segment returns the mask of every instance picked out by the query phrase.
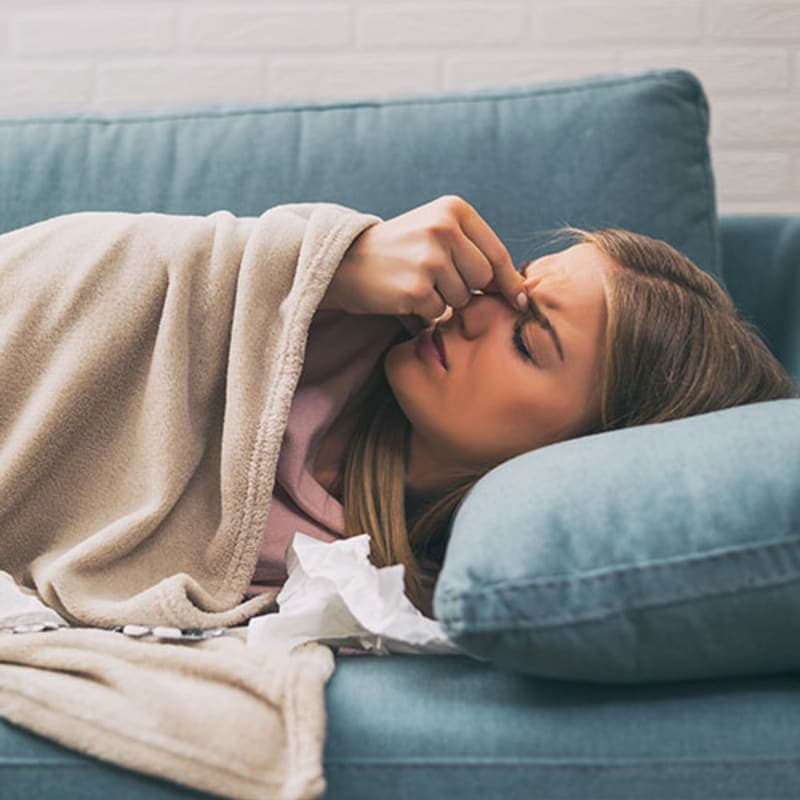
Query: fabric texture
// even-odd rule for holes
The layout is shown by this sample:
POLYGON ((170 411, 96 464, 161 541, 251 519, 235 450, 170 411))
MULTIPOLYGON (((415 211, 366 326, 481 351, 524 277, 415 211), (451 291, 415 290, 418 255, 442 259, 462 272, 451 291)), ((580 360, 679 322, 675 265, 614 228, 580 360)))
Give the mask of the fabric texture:
POLYGON ((259 800, 266 798, 317 798, 326 789, 321 764, 325 730, 324 686, 335 667, 331 650, 311 641, 288 653, 273 649, 249 649, 241 635, 231 635, 186 645, 137 640, 102 629, 68 628, 50 632, 19 635, 0 635, 0 713, 12 722, 98 758, 226 797, 259 800))
POLYGON ((401 317, 378 315, 351 315, 339 311, 323 310, 316 313, 310 326, 303 368, 291 405, 276 472, 275 487, 250 594, 257 594, 284 583, 287 577, 285 553, 296 530, 326 541, 334 541, 345 536, 343 505, 317 481, 313 474, 313 464, 323 436, 340 412, 351 394, 364 382, 393 339, 404 330, 411 334, 412 330, 401 317))
POLYGON ((734 407, 677 420, 592 435, 552 445, 511 459, 482 478, 457 509, 444 564, 434 595, 433 609, 446 634, 469 654, 518 671, 549 678, 616 683, 642 683, 771 674, 800 668, 800 483, 800 398, 787 398, 734 407), (487 531, 492 540, 492 558, 485 558, 487 531))
POLYGON ((757 326, 772 350, 791 376, 795 385, 800 389, 800 216, 764 215, 728 215, 720 219, 720 226, 724 233, 724 278, 731 295, 743 315, 757 326))
POLYGON ((10 156, 0 161, 0 186, 14 188, 0 193, 0 230, 17 228, 43 218, 82 209, 208 213, 224 207, 239 216, 253 215, 289 199, 329 200, 389 219, 443 194, 457 194, 471 202, 508 248, 515 263, 553 251, 548 231, 565 223, 591 229, 614 225, 664 239, 717 277, 722 268, 711 159, 706 142, 710 118, 708 101, 697 75, 679 68, 629 74, 607 74, 458 91, 442 90, 353 98, 349 100, 241 104, 90 114, 17 115, 0 121, 0 150, 10 156))
MULTIPOLYGON (((458 193, 476 206, 517 260, 535 255, 533 234, 565 221, 589 227, 608 222, 665 238, 706 267, 715 264, 713 190, 701 125, 705 122, 680 74, 660 72, 551 86, 500 87, 478 92, 441 92, 421 98, 382 97, 331 103, 281 104, 256 108, 167 109, 153 113, 20 115, 1 121, 0 226, 6 230, 61 213, 86 209, 206 213, 226 207, 238 215, 254 215, 287 199, 328 199, 389 218, 444 192, 458 193)), ((326 688, 326 797, 350 800, 514 797, 534 786, 538 797, 670 800, 677 798, 786 798, 800 795, 800 763, 796 738, 800 716, 796 676, 636 686, 545 680, 460 657, 342 658, 326 688)), ((140 773, 117 769, 0 720, 0 787, 14 798, 65 798, 65 786, 81 798, 195 798, 196 794, 162 780, 155 787, 140 773)), ((772 272, 763 279, 764 257, 776 244, 775 232, 754 218, 729 241, 754 285, 773 291, 772 272)), ((776 325, 800 319, 800 305, 790 305, 791 293, 777 291, 775 307, 762 307, 776 325)), ((502 537, 506 536, 507 506, 499 507, 502 537)), ((538 516, 533 508, 527 530, 535 530, 538 516)), ((484 541, 481 558, 497 555, 484 541)))
POLYGON ((3 637, 0 652, 0 714, 21 725, 94 755, 229 797, 316 797, 323 790, 320 731, 324 728, 323 687, 331 669, 331 652, 315 642, 307 659, 295 661, 276 651, 248 664, 231 636, 182 646, 128 639, 106 628, 126 623, 197 628, 233 626, 272 608, 277 589, 242 603, 258 558, 289 407, 300 374, 309 324, 345 251, 358 233, 381 219, 330 202, 278 205, 258 217, 238 218, 224 209, 203 217, 154 213, 82 212, 54 218, 0 236, 0 490, 0 567, 74 626, 70 629, 3 637), (239 729, 259 732, 260 761, 233 752, 247 736, 232 735, 223 746, 214 732, 227 730, 231 706, 240 701, 239 729), (225 764, 225 752, 246 776, 238 783, 214 767, 187 769, 188 763, 225 764), (294 694, 281 688, 302 680, 315 689, 294 694), (159 684, 152 703, 142 697, 143 687, 159 684), (190 708, 203 709, 199 725, 190 708), (289 751, 307 741, 300 755, 289 751))

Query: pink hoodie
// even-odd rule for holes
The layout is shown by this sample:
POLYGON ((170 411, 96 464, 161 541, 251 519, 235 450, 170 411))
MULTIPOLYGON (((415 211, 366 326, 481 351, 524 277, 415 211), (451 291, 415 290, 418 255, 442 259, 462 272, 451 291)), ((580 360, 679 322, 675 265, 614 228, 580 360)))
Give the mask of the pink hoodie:
POLYGON ((377 315, 351 315, 338 311, 317 311, 310 326, 303 369, 293 398, 277 467, 276 480, 260 553, 249 591, 252 596, 274 586, 282 586, 287 577, 285 553, 296 530, 326 541, 344 538, 343 506, 313 478, 311 470, 322 436, 336 418, 351 393, 365 381, 373 367, 395 337, 404 329, 412 337, 415 333, 400 317, 377 315))

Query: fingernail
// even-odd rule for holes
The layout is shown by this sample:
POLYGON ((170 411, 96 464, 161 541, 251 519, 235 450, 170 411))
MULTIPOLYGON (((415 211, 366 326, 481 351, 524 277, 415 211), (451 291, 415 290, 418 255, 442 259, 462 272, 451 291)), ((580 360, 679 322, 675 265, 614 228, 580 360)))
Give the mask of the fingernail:
POLYGON ((516 298, 517 306, 523 311, 528 310, 528 300, 527 296, 524 292, 520 292, 516 298))

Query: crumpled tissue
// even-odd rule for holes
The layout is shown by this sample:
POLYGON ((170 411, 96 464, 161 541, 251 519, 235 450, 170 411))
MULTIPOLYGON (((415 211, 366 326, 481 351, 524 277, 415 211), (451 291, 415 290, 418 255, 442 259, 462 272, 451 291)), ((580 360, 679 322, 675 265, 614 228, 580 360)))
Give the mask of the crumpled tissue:
POLYGON ((392 653, 463 654, 462 650, 447 637, 438 621, 424 616, 405 595, 403 563, 379 568, 369 561, 369 536, 365 534, 327 543, 296 530, 286 554, 288 577, 276 599, 280 610, 251 618, 248 625, 247 647, 268 647, 279 641, 291 650, 309 640, 346 648, 359 648, 377 656, 392 653))
POLYGON ((44 604, 32 590, 24 588, 17 584, 11 574, 5 571, 0 571, 0 631, 11 631, 19 633, 64 627, 69 627, 69 623, 53 610, 44 604))

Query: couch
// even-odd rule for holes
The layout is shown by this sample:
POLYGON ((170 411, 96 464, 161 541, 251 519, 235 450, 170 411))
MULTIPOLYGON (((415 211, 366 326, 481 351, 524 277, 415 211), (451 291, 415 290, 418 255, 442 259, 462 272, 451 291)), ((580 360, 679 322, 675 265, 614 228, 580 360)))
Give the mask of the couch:
MULTIPOLYGON (((668 240, 721 282, 800 385, 800 216, 717 215, 707 138, 710 109, 698 79, 684 70, 656 70, 632 75, 607 75, 546 84, 340 102, 243 107, 214 106, 168 112, 11 117, 0 119, 0 229, 8 230, 69 211, 102 209, 206 214, 222 207, 246 216, 283 202, 332 201, 388 218, 444 194, 460 195, 480 211, 519 263, 553 247, 544 234, 563 222, 584 227, 622 226, 668 240)), ((699 653, 710 634, 706 627, 683 647, 662 619, 637 641, 635 668, 620 667, 586 639, 572 649, 539 639, 535 659, 504 633, 485 639, 449 618, 463 560, 461 530, 471 526, 469 501, 457 514, 434 612, 472 655, 339 656, 326 690, 327 725, 324 755, 327 800, 415 798, 536 798, 540 800, 770 799, 800 797, 800 676, 791 593, 800 573, 791 532, 800 537, 800 510, 791 486, 800 483, 800 471, 787 477, 779 508, 783 595, 760 608, 758 620, 782 620, 747 658, 730 658, 731 641, 719 639, 712 655, 699 653), (650 667, 646 658, 667 641, 677 657, 650 667), (500 636, 506 657, 494 659, 490 643, 500 636)), ((207 796, 186 787, 132 772, 67 749, 0 719, 0 798, 183 798, 207 796)), ((785 425, 800 399, 777 403, 775 425, 785 425)), ((797 463, 782 454, 772 470, 792 470, 797 463)), ((528 468, 532 456, 506 468, 528 468)))

